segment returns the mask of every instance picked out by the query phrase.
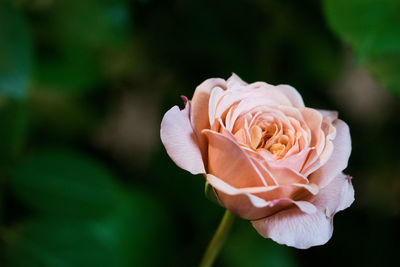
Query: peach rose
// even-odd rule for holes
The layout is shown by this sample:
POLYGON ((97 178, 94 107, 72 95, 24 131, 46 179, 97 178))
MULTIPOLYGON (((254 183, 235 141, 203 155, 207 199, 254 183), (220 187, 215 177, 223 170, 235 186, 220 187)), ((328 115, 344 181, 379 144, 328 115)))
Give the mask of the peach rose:
POLYGON ((262 82, 247 84, 234 73, 227 81, 217 78, 207 80, 197 87, 190 102, 184 96, 185 108, 181 111, 176 105, 164 115, 161 125, 161 139, 171 159, 180 167, 194 174, 204 174, 208 183, 211 184, 221 204, 229 210, 241 217, 251 221, 256 230, 265 238, 271 238, 279 243, 303 249, 326 243, 331 237, 333 229, 332 221, 335 213, 349 207, 354 200, 354 192, 350 177, 342 173, 347 165, 351 150, 351 142, 349 129, 345 122, 337 118, 337 112, 309 108, 305 107, 301 96, 293 87, 286 85, 275 86, 262 82))

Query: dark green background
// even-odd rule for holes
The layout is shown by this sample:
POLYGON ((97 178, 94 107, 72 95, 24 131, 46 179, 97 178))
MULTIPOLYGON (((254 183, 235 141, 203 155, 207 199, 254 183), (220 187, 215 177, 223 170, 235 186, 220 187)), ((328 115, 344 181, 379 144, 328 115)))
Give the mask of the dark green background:
POLYGON ((339 116, 350 125, 354 149, 346 172, 352 176, 357 199, 350 208, 336 215, 334 236, 326 245, 305 250, 286 247, 260 237, 247 221, 237 219, 232 233, 215 266, 384 266, 397 259, 400 236, 400 144, 398 140, 400 127, 400 26, 398 0, 249 1, 86 0, 0 0, 0 266, 196 266, 224 211, 204 197, 204 178, 181 170, 169 159, 159 139, 159 126, 163 114, 176 103, 182 107, 180 95, 191 97, 197 84, 210 77, 228 78, 233 71, 248 82, 263 81, 273 84, 285 83, 297 87, 308 107, 339 110, 339 116))

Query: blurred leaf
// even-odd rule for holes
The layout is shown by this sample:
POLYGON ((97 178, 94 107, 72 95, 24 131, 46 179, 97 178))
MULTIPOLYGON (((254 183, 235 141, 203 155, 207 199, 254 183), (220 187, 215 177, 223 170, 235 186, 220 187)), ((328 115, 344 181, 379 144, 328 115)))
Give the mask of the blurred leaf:
POLYGON ((199 229, 203 229, 208 226, 207 231, 215 231, 215 222, 217 224, 223 210, 221 206, 213 204, 205 198, 205 178, 201 175, 194 176, 181 169, 177 168, 173 161, 169 157, 163 148, 150 162, 145 172, 145 177, 154 177, 151 180, 145 179, 157 194, 168 200, 171 210, 175 213, 177 217, 182 216, 183 218, 177 222, 184 227, 189 227, 183 224, 193 223, 197 225, 199 229), (174 190, 165 190, 165 188, 169 188, 174 190), (156 168, 153 166, 159 166, 156 168))
POLYGON ((114 251, 110 251, 107 244, 101 243, 92 231, 91 222, 75 220, 77 221, 64 220, 46 219, 42 220, 37 220, 29 222, 23 225, 22 230, 16 237, 9 234, 7 252, 9 266, 49 266, 53 267, 76 266, 120 266, 117 254, 113 254, 114 251))
MULTIPOLYGON (((399 95, 400 95, 400 77, 399 73, 400 67, 400 47, 399 49, 399 53, 395 54, 378 56, 370 58, 366 64, 368 68, 371 72, 387 89, 391 90, 399 95)), ((399 33, 400 35, 400 30, 399 33)))
POLYGON ((55 23, 53 29, 62 42, 61 44, 65 46, 78 45, 86 46, 92 48, 103 47, 109 45, 118 44, 125 40, 128 28, 129 16, 125 1, 111 0, 90 0, 86 1, 61 1, 56 7, 53 18, 55 23))
POLYGON ((0 165, 7 165, 17 156, 21 149, 25 138, 27 133, 28 125, 28 112, 27 107, 25 101, 20 101, 9 99, 3 99, 3 101, 0 105, 0 165))
POLYGON ((240 220, 235 226, 235 230, 228 239, 225 247, 222 252, 222 259, 229 264, 227 265, 234 267, 247 266, 258 267, 256 266, 281 267, 297 267, 296 260, 289 247, 283 246, 276 243, 269 239, 264 239, 253 229, 248 221, 240 220))
POLYGON ((61 92, 51 91, 41 88, 33 87, 30 99, 32 114, 32 123, 36 130, 40 131, 48 137, 58 140, 61 138, 64 140, 83 135, 91 131, 97 121, 96 119, 102 115, 94 112, 92 104, 86 102, 84 98, 71 95, 66 95, 61 92))
POLYGON ((400 63, 400 21, 399 17, 400 7, 400 1, 396 0, 325 0, 325 13, 328 21, 332 29, 344 40, 350 44, 360 62, 364 64, 382 83, 388 89, 400 95, 400 76, 397 74, 400 63))
POLYGON ((133 193, 120 198, 119 202, 114 211, 102 219, 90 220, 73 219, 69 218, 61 219, 52 218, 38 219, 24 223, 18 231, 6 231, 7 253, 7 258, 9 265, 18 267, 43 266, 59 267, 68 266, 83 266, 87 267, 94 266, 156 266, 161 264, 165 258, 164 254, 169 253, 169 248, 162 247, 165 241, 159 235, 169 237, 168 231, 162 232, 167 224, 165 214, 156 201, 146 194, 135 190, 133 193), (158 251, 158 257, 154 257, 154 251, 158 251))
POLYGON ((114 209, 120 190, 118 186, 113 180, 113 176, 100 164, 78 153, 65 150, 50 149, 36 152, 19 166, 15 170, 11 179, 11 184, 14 190, 21 200, 30 206, 45 214, 55 215, 69 217, 81 217, 104 216, 114 209))
POLYGON ((54 4, 53 11, 48 13, 48 19, 53 23, 44 25, 48 29, 42 32, 43 36, 40 40, 44 42, 39 45, 42 51, 42 59, 37 71, 37 78, 46 88, 71 93, 80 93, 89 91, 95 86, 101 84, 104 80, 103 74, 99 64, 98 56, 105 50, 122 43, 126 40, 129 26, 129 15, 124 1, 103 0, 99 1, 89 0, 91 1, 60 1, 54 4))
POLYGON ((98 85, 103 81, 101 75, 100 70, 96 63, 91 50, 90 52, 87 48, 77 47, 70 47, 68 52, 58 48, 60 50, 55 57, 46 58, 41 60, 36 71, 36 78, 41 86, 49 90, 59 91, 72 94, 77 94, 86 92, 92 90, 94 86, 98 85))
POLYGON ((325 0, 325 11, 328 19, 331 26, 341 37, 352 45, 356 51, 357 56, 361 59, 380 54, 396 52, 400 51, 400 21, 398 18, 398 13, 400 10, 400 1, 396 0, 325 0), (357 11, 357 20, 354 16, 357 11))
POLYGON ((169 226, 165 212, 157 201, 150 195, 140 190, 126 190, 119 185, 111 174, 100 164, 78 153, 66 150, 56 149, 48 149, 36 152, 20 165, 13 175, 11 181, 12 186, 18 197, 27 205, 40 212, 34 216, 38 219, 26 221, 16 228, 5 232, 7 247, 7 259, 11 266, 145 266, 160 265, 171 250, 163 245, 171 238, 169 226), (153 257, 154 251, 159 251, 159 257, 153 257))
POLYGON ((166 244, 172 245, 174 237, 172 234, 172 225, 170 224, 163 206, 150 195, 142 191, 136 190, 127 192, 119 201, 116 211, 105 219, 95 223, 93 230, 101 238, 103 243, 114 244, 117 249, 116 253, 126 260, 128 266, 160 266, 166 263, 168 257, 173 251, 173 247, 166 246, 166 244), (153 256, 156 251, 158 257, 153 256))
POLYGON ((101 59, 102 63, 101 64, 103 69, 106 74, 108 79, 117 81, 133 79, 140 79, 148 73, 152 63, 149 59, 148 48, 146 44, 142 42, 142 39, 136 36, 135 36, 123 44, 116 47, 110 47, 104 54, 101 59))
POLYGON ((13 98, 20 99, 26 96, 26 92, 31 72, 32 58, 32 43, 29 30, 20 11, 11 6, 7 1, 1 1, 0 4, 0 93, 13 98))

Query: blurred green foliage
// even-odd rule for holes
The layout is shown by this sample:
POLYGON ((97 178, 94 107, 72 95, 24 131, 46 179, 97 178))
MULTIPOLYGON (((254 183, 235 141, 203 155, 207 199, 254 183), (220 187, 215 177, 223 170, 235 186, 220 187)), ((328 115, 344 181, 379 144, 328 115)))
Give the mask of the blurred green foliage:
POLYGON ((161 209, 161 205, 155 201, 146 193, 135 190, 127 190, 117 183, 113 175, 99 163, 84 155, 64 149, 57 149, 53 148, 36 152, 20 165, 11 176, 11 187, 20 201, 30 207, 35 216, 5 233, 6 242, 10 245, 7 248, 9 266, 140 266, 148 264, 152 265, 161 263, 160 258, 148 258, 147 253, 156 248, 162 249, 158 244, 154 244, 152 240, 158 238, 158 234, 169 235, 161 231, 167 221, 165 212, 161 209))
POLYGON ((94 88, 98 85, 104 82, 104 74, 100 64, 101 59, 97 55, 120 45, 128 38, 129 20, 129 16, 124 1, 103 0, 99 1, 91 0, 89 1, 76 1, 72 3, 69 1, 60 1, 52 8, 51 12, 46 12, 41 21, 38 22, 37 34, 40 38, 38 44, 39 53, 43 53, 43 60, 40 61, 37 70, 37 81, 47 88, 52 89, 61 90, 67 93, 81 93, 94 88))
POLYGON ((291 250, 283 249, 271 240, 265 240, 253 229, 249 229, 248 225, 241 221, 234 226, 236 227, 223 251, 222 256, 229 265, 234 267, 247 266, 266 266, 277 267, 281 266, 290 267, 295 267, 300 265, 295 260, 295 258, 291 250))
POLYGON ((18 169, 13 171, 11 183, 19 198, 28 205, 36 209, 42 213, 68 217, 76 217, 78 218, 104 216, 114 209, 118 202, 120 190, 115 183, 111 174, 101 165, 80 154, 62 150, 50 149, 50 150, 37 152, 28 159, 19 165, 18 169))
MULTIPOLYGON (((327 245, 302 251, 279 245, 258 235, 248 222, 239 219, 215 266, 334 266, 346 264, 353 266, 379 266, 394 258, 399 237, 400 208, 399 145, 396 141, 400 127, 398 98, 388 95, 380 88, 362 91, 360 99, 353 99, 350 90, 340 99, 341 80, 349 74, 346 49, 339 38, 350 45, 359 61, 371 71, 386 88, 399 93, 399 38, 398 1, 325 0, 285 1, 240 0, 236 1, 175 1, 155 0, 141 1, 107 0, 1 0, 0 8, 0 266, 196 266, 223 213, 224 209, 204 197, 204 179, 181 170, 168 158, 159 139, 159 123, 163 114, 172 106, 180 102, 179 95, 191 96, 199 83, 210 77, 226 78, 234 71, 246 81, 264 80, 272 84, 285 83, 298 87, 308 107, 340 110, 340 116, 350 125, 353 141, 353 152, 347 172, 355 176, 356 202, 350 209, 336 216, 334 237, 327 245), (368 103, 362 113, 354 113, 353 102, 368 103), (375 120, 369 117, 368 111, 379 104, 380 109, 375 120)), ((365 80, 349 88, 365 89, 365 80)))
POLYGON ((25 97, 32 70, 32 45, 31 34, 23 16, 17 9, 5 1, 1 1, 0 4, 0 84, 0 93, 13 98, 21 98, 25 97))
POLYGON ((5 131, 0 131, 0 150, 2 151, 0 154, 0 166, 6 165, 10 163, 14 158, 18 156, 24 144, 26 138, 29 120, 29 116, 27 108, 25 101, 19 101, 12 99, 4 99, 0 101, 5 101, 0 104, 0 129, 8 129, 5 131))
POLYGON ((350 1, 344 0, 325 0, 325 11, 328 21, 335 32, 342 38, 351 45, 359 61, 371 70, 372 73, 390 90, 400 95, 400 78, 398 71, 400 64, 400 21, 399 17, 400 7, 400 1, 396 0, 354 0, 350 1))

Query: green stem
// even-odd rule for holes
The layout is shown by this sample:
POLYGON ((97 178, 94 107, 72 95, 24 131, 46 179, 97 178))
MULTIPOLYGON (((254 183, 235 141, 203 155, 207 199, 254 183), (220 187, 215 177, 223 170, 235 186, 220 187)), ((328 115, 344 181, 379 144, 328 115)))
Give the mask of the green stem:
POLYGON ((227 209, 212 239, 209 244, 200 264, 199 267, 208 267, 212 266, 213 263, 227 238, 234 221, 235 215, 229 211, 227 209))

